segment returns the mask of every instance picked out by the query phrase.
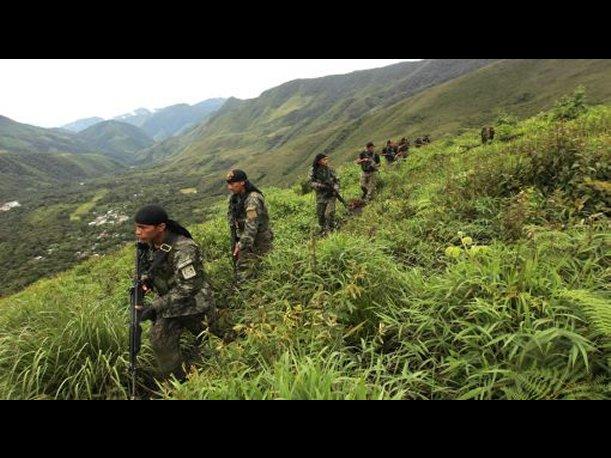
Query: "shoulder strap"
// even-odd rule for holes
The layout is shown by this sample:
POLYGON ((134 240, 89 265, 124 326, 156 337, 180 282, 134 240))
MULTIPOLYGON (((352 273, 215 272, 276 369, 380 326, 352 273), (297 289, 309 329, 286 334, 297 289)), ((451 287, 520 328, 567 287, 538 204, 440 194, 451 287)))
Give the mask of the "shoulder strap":
POLYGON ((168 232, 168 234, 166 238, 166 242, 161 245, 159 249, 155 252, 153 260, 147 272, 147 276, 149 279, 153 279, 154 273, 157 268, 166 260, 170 253, 173 249, 173 245, 175 242, 178 236, 172 232, 168 232))

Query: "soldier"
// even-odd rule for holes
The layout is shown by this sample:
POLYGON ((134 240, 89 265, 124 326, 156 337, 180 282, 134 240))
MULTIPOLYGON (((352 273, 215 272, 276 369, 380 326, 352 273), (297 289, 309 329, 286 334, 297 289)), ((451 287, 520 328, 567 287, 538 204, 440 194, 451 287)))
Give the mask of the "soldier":
POLYGON ((236 271, 236 282, 240 284, 253 276, 258 263, 262 256, 272 249, 274 236, 270 227, 268 213, 262 192, 249 181, 245 172, 241 170, 236 169, 229 172, 226 179, 228 188, 231 194, 229 200, 228 219, 230 227, 232 240, 232 250, 236 271))
POLYGON ((482 129, 481 134, 482 144, 485 144, 494 139, 495 131, 493 127, 489 126, 486 126, 482 129))
POLYGON ((376 183, 375 182, 375 175, 378 171, 380 166, 380 156, 374 151, 375 145, 370 141, 366 146, 366 150, 360 153, 359 158, 356 163, 360 165, 363 173, 362 173, 360 185, 363 192, 362 200, 368 201, 372 198, 376 183))
POLYGON ((387 163, 391 164, 395 162, 396 156, 396 147, 391 140, 388 140, 385 148, 383 149, 382 154, 386 159, 387 163))
POLYGON ((309 177, 310 184, 316 193, 316 209, 321 235, 329 232, 335 229, 335 205, 339 188, 339 180, 334 171, 329 165, 329 159, 327 155, 321 153, 315 157, 309 177))
POLYGON ((205 278, 200 250, 188 231, 174 220, 169 219, 165 209, 155 205, 150 205, 141 208, 135 215, 136 236, 145 246, 142 262, 145 273, 142 278, 144 292, 154 291, 158 296, 148 305, 142 304, 135 306, 140 314, 141 321, 151 320, 150 341, 163 378, 173 375, 183 382, 186 376, 182 365, 184 361, 180 346, 180 336, 185 329, 195 336, 197 348, 201 344, 203 333, 207 326, 216 336, 223 337, 217 328, 218 312, 214 304, 210 288, 205 278))
POLYGON ((397 157, 402 158, 406 158, 409 151, 409 143, 408 141, 404 136, 400 141, 397 147, 397 157))

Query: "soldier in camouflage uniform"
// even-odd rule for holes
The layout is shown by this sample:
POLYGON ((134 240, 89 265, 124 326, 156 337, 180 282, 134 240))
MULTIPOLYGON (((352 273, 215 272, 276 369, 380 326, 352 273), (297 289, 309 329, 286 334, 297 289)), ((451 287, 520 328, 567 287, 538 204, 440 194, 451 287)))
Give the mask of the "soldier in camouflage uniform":
POLYGON ((486 126, 482 128, 481 134, 482 144, 485 144, 494 140, 495 132, 494 127, 488 126, 486 126))
POLYGON ((339 189, 339 181, 333 169, 329 165, 329 157, 321 153, 315 157, 309 176, 310 186, 315 190, 316 196, 316 210, 321 234, 325 234, 335 229, 335 206, 339 189))
POLYGON ((409 150, 409 142, 404 136, 400 141, 397 147, 398 152, 397 155, 398 158, 406 158, 408 154, 409 150))
POLYGON ((228 220, 231 232, 232 246, 232 254, 234 259, 236 271, 236 282, 240 284, 254 276, 258 264, 261 258, 272 249, 274 236, 270 226, 269 217, 264 198, 262 192, 249 182, 246 173, 241 170, 236 169, 230 171, 227 176, 227 185, 231 195, 229 199, 228 220))
POLYGON ((187 230, 174 221, 169 219, 163 208, 152 205, 141 208, 136 215, 136 237, 146 246, 141 260, 145 274, 142 278, 144 292, 154 291, 157 297, 148 305, 141 304, 136 307, 140 312, 140 321, 153 321, 150 333, 151 346, 156 356, 162 377, 167 378, 172 375, 183 381, 186 376, 182 365, 184 361, 180 346, 180 336, 185 329, 195 336, 198 348, 207 327, 220 338, 222 335, 216 327, 218 313, 214 304, 210 288, 205 278, 200 250, 187 230))
POLYGON ((382 150, 382 154, 386 159, 388 164, 391 164, 395 162, 397 154, 397 146, 390 140, 387 141, 386 147, 382 150))
POLYGON ((366 150, 360 153, 359 158, 356 163, 360 165, 363 172, 361 178, 360 185, 363 192, 363 200, 368 201, 373 197, 374 189, 375 191, 376 182, 375 178, 380 166, 380 156, 374 151, 375 145, 370 141, 366 146, 366 150))

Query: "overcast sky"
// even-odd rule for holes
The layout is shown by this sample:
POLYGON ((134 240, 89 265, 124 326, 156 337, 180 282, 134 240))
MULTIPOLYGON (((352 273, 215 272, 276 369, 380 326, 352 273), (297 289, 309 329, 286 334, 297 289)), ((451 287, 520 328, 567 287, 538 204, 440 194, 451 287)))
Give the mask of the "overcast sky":
POLYGON ((380 67, 411 59, 362 59, 358 60, 340 59, 294 59, 156 60, 86 60, 26 60, 0 59, 0 114, 20 122, 45 127, 57 127, 82 118, 98 116, 108 119, 141 108, 155 109, 178 103, 196 103, 209 98, 234 96, 242 99, 257 97, 261 92, 288 81, 299 78, 307 78, 346 73, 356 70, 380 67))

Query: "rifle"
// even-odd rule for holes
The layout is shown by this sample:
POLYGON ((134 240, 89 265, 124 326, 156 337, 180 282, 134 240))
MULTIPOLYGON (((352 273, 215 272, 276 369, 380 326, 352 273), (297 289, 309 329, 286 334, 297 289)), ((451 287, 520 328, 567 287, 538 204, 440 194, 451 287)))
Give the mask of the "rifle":
POLYGON ((237 236, 237 232, 236 228, 232 224, 231 228, 230 247, 230 254, 232 261, 234 276, 234 282, 237 287, 237 281, 238 277, 237 272, 237 261, 234 255, 234 251, 237 244, 239 240, 237 236))
POLYGON ((130 359, 129 370, 131 379, 130 394, 130 399, 134 400, 136 397, 136 384, 137 362, 137 356, 141 347, 141 337, 142 329, 140 323, 140 315, 135 306, 142 305, 144 296, 142 276, 142 256, 148 247, 144 244, 139 242, 136 245, 136 251, 135 268, 133 284, 130 290, 130 322, 129 345, 130 359))
POLYGON ((331 191, 334 197, 336 197, 344 206, 344 207, 348 208, 348 204, 347 203, 336 188, 325 184, 325 188, 331 191))
POLYGON ((333 193, 336 198, 345 206, 343 207, 349 208, 347 203, 345 200, 335 188, 333 188, 333 193))

